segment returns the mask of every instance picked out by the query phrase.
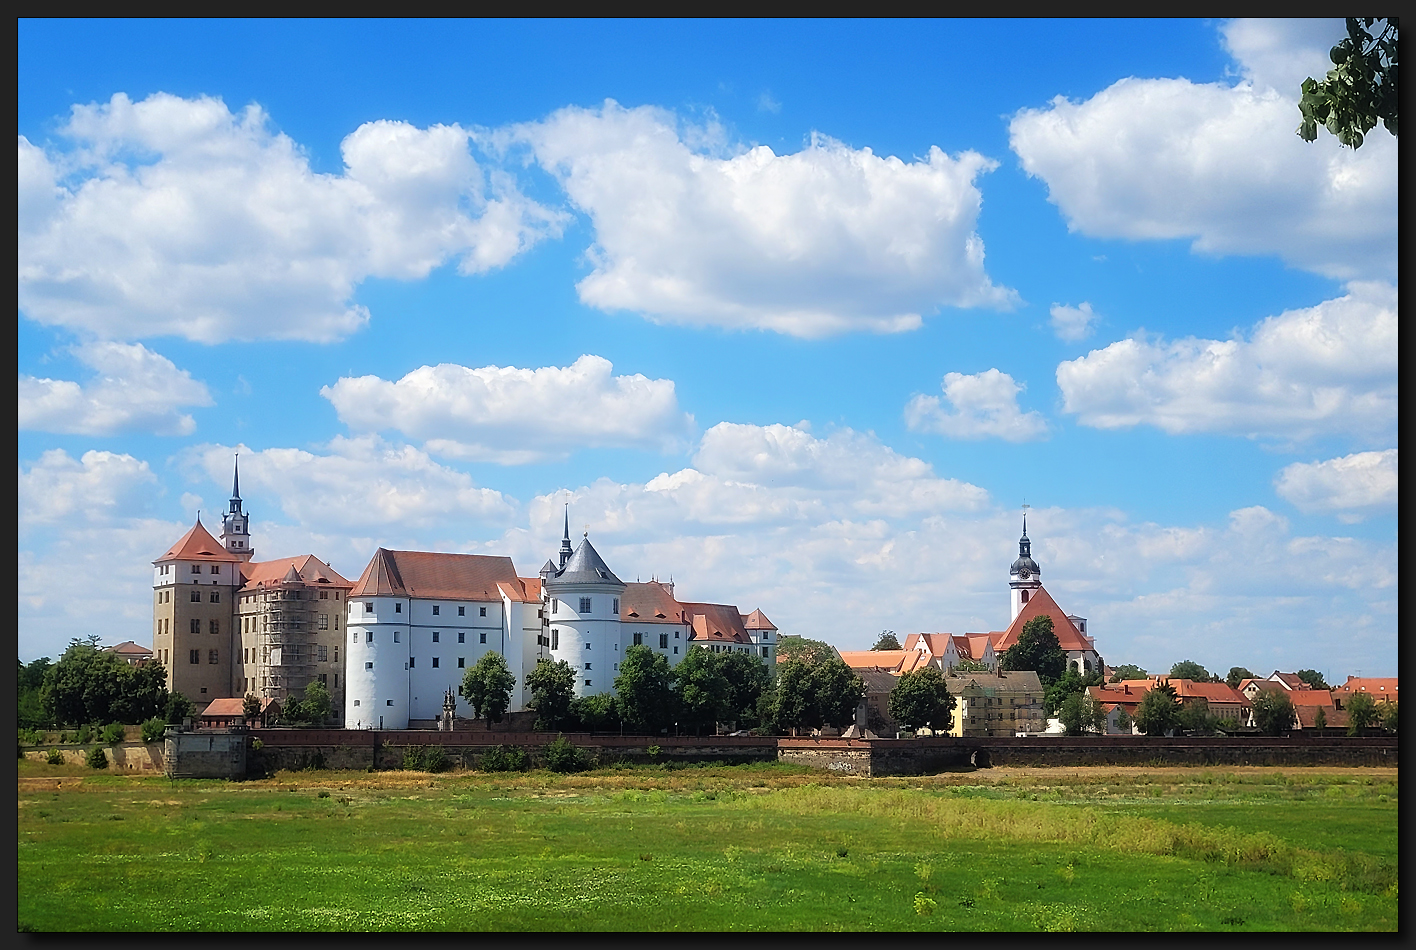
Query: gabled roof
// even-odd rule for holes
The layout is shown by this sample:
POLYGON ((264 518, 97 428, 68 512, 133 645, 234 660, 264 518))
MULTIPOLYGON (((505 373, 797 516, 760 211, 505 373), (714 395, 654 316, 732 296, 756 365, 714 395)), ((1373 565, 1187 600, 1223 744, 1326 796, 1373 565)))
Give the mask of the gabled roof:
POLYGON ((1334 688, 1331 692, 1344 696, 1358 692, 1366 692, 1379 699, 1385 697, 1395 698, 1398 693, 1398 677, 1385 678, 1367 677, 1359 677, 1349 675, 1345 684, 1334 688))
POLYGON ((179 560, 235 563, 241 561, 238 557, 228 552, 222 543, 215 539, 198 520, 191 529, 159 558, 152 563, 156 564, 172 560, 179 560))
POLYGON ((621 600, 621 622, 644 623, 683 624, 688 622, 683 605, 674 598, 667 586, 657 581, 626 584, 621 600))
POLYGON ((1295 673, 1285 673, 1278 671, 1274 671, 1268 679, 1277 682, 1281 684, 1290 691, 1308 689, 1309 685, 1304 681, 1295 673))
POLYGON ((745 628, 751 630, 771 630, 775 631, 778 629, 763 613, 760 609, 754 609, 752 612, 744 617, 743 622, 745 628))
POLYGON ((608 584, 624 586, 622 581, 613 574, 588 539, 584 537, 564 566, 547 577, 546 582, 548 587, 570 584, 608 584))
POLYGON ((286 583, 302 583, 323 588, 338 588, 349 589, 353 584, 315 556, 309 554, 266 561, 253 561, 244 563, 240 569, 244 582, 243 590, 249 591, 276 586, 286 583), (295 576, 292 581, 289 576, 293 570, 295 576))
POLYGON ((1325 707, 1329 709, 1334 709, 1335 705, 1330 691, 1326 690, 1305 689, 1301 690, 1296 689, 1287 693, 1287 697, 1295 707, 1325 707))
POLYGON ((1025 624, 1036 616, 1045 615, 1052 619, 1053 629, 1062 651, 1094 651, 1094 646, 1076 628, 1072 622, 1043 587, 1039 587, 1032 595, 1008 628, 999 636, 990 634, 995 652, 1001 653, 1016 643, 1025 624))
POLYGON ((866 670, 875 669, 898 674, 910 672, 931 664, 932 656, 918 649, 903 650, 837 651, 841 658, 851 668, 857 670, 866 670))
POLYGON ((952 635, 947 633, 913 633, 906 636, 903 649, 923 652, 936 657, 945 656, 952 635))
POLYGON ((716 642, 731 642, 749 644, 754 643, 742 622, 742 616, 734 605, 694 603, 683 603, 683 607, 690 620, 692 626, 689 639, 693 641, 716 642))
POLYGON ((948 684, 950 695, 960 696, 966 689, 996 690, 1003 692, 1040 692, 1042 688, 1038 674, 1034 671, 1013 671, 1005 674, 973 672, 957 675, 950 675, 948 684))
MULTIPOLYGON (((224 698, 212 700, 201 714, 201 718, 230 718, 244 716, 244 697, 224 698)), ((273 706, 279 711, 279 705, 276 700, 263 696, 260 700, 260 714, 264 714, 273 706)))
POLYGON ((146 647, 136 644, 134 641, 128 640, 111 647, 105 648, 105 652, 111 652, 123 656, 149 657, 153 655, 153 651, 146 647))
POLYGON ((516 589, 521 587, 511 558, 495 556, 398 551, 379 548, 350 594, 351 598, 373 596, 403 596, 430 599, 485 601, 490 602, 500 600, 502 595, 500 584, 516 589))
POLYGON ((1211 703, 1230 703, 1246 706, 1250 704, 1248 698, 1238 690, 1229 686, 1225 683, 1203 683, 1187 679, 1164 677, 1157 677, 1158 681, 1168 683, 1175 691, 1178 700, 1202 698, 1211 703))

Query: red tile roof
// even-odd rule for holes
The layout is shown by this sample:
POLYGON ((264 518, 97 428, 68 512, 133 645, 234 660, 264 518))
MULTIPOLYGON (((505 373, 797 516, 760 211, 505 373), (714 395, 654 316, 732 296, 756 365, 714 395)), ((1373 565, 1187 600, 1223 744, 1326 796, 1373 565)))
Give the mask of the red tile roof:
POLYGON ((752 638, 743 625, 742 616, 734 605, 694 603, 682 603, 684 610, 691 619, 692 629, 689 637, 690 641, 752 643, 752 638))
POLYGON ((841 658, 849 667, 860 670, 875 669, 902 674, 930 665, 931 655, 916 649, 894 651, 887 650, 875 651, 837 651, 841 658))
POLYGON ((1348 675, 1346 683, 1333 689, 1332 693, 1343 697, 1358 692, 1365 692, 1371 694, 1375 698, 1380 699, 1385 697, 1396 698, 1398 691, 1398 678, 1355 677, 1348 675))
POLYGON ((239 562, 240 558, 226 551, 225 547, 210 534, 199 521, 159 558, 152 563, 156 564, 171 560, 180 560, 214 562, 239 562))
POLYGON ((295 571, 300 582, 321 587, 349 589, 354 585, 334 570, 330 566, 313 555, 302 555, 266 561, 249 561, 241 566, 240 572, 244 579, 244 590, 250 591, 279 585, 285 581, 291 569, 295 571))
POLYGON ((105 648, 106 652, 110 652, 125 656, 137 656, 141 657, 154 655, 152 649, 136 644, 134 641, 128 640, 111 647, 105 648))
POLYGON ((778 629, 763 613, 760 609, 754 609, 750 614, 746 615, 743 621, 745 628, 749 630, 771 630, 775 631, 778 629))
POLYGON ((1308 684, 1300 678, 1294 673, 1284 673, 1276 671, 1267 679, 1280 683, 1286 688, 1290 690, 1300 690, 1309 688, 1308 684))
POLYGON ((456 600, 495 601, 501 598, 500 583, 516 588, 520 586, 512 561, 506 557, 425 552, 393 551, 379 548, 351 592, 350 598, 380 595, 456 600))
POLYGON ((679 624, 688 623, 683 605, 676 601, 667 586, 657 581, 627 584, 621 599, 621 622, 679 624))
POLYGON ((1094 647, 1079 631, 1044 588, 1039 587, 1006 630, 999 634, 990 634, 995 652, 1000 654, 1017 642, 1025 624, 1036 616, 1045 615, 1052 619, 1053 631, 1063 651, 1094 651, 1094 647))

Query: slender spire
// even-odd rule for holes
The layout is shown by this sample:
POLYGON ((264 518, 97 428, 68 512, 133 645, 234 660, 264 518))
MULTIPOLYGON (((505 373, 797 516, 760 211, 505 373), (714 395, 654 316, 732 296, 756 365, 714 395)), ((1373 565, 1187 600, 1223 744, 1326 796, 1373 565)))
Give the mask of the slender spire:
POLYGON ((559 568, 563 570, 567 562, 574 553, 570 542, 568 526, 568 502, 565 507, 564 533, 559 555, 559 568))
POLYGON ((1020 557, 1030 557, 1030 541, 1027 535, 1026 524, 1026 514, 1027 510, 1030 506, 1025 503, 1022 507, 1023 511, 1022 533, 1019 544, 1020 557))
POLYGON ((234 456, 233 471, 233 484, 232 497, 239 499, 240 495, 239 486, 239 452, 234 456))

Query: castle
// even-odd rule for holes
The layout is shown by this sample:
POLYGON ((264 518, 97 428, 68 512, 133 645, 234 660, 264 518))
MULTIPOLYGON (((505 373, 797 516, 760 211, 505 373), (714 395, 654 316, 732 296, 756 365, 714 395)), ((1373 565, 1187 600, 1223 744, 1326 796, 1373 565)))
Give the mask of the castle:
MULTIPOLYGON (((678 601, 672 581, 624 582, 613 573, 586 536, 573 548, 567 518, 557 560, 548 560, 536 577, 521 577, 508 557, 378 549, 357 582, 349 582, 313 554, 256 562, 240 493, 238 467, 219 542, 198 522, 154 563, 154 656, 167 669, 167 685, 203 708, 214 699, 253 695, 286 703, 315 681, 324 684, 345 727, 399 729, 434 724, 468 668, 487 652, 501 653, 517 680, 510 709, 525 708, 525 677, 541 658, 566 662, 577 672, 576 693, 581 696, 610 692, 626 648, 645 645, 675 666, 691 648, 752 654, 765 663, 775 663, 778 630, 760 609, 744 614, 732 605, 678 601)), ((471 715, 458 698, 456 714, 471 715)))

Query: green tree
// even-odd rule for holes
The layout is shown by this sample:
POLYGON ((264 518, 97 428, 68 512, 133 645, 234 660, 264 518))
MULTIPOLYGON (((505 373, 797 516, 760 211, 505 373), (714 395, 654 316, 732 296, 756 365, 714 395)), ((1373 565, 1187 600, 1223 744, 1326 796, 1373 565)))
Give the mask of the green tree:
POLYGON ((1318 707, 1314 717, 1314 728, 1318 730, 1324 730, 1327 726, 1327 716, 1324 708, 1318 707))
POLYGON ((1124 680, 1140 680, 1149 678, 1146 670, 1138 666, 1131 664, 1123 664, 1113 669, 1113 674, 1110 679, 1110 682, 1120 682, 1124 680))
POLYGON ((242 714, 248 723, 253 723, 259 718, 260 712, 260 701, 253 693, 247 692, 243 698, 242 709, 242 714))
POLYGON ((1348 718, 1348 736, 1355 736, 1362 730, 1375 725, 1379 720, 1379 713, 1376 708, 1376 704, 1370 694, 1362 692, 1355 692, 1347 702, 1348 718))
POLYGON ((86 762, 88 766, 93 769, 104 769, 108 768, 109 762, 104 750, 101 746, 95 746, 87 755, 86 762))
POLYGON ((1133 724, 1131 717, 1127 712, 1124 707, 1118 709, 1115 722, 1116 728, 1124 733, 1129 733, 1133 724))
POLYGON ((771 705, 771 716, 777 728, 784 731, 813 727, 814 709, 811 676, 811 664, 800 658, 792 658, 777 664, 777 680, 774 701, 771 705))
POLYGON ((837 657, 835 649, 825 642, 797 636, 784 636, 779 639, 777 654, 781 660, 798 659, 808 663, 818 663, 837 657))
POLYGON ((1381 725, 1388 731, 1394 734, 1398 732, 1399 717, 1398 704, 1396 701, 1388 701, 1385 703, 1381 704, 1381 725))
POLYGON ((1058 717, 1067 735, 1074 736, 1097 732, 1105 733, 1106 713, 1103 707, 1085 690, 1068 695, 1058 712, 1058 717))
POLYGON ((893 630, 884 630, 871 649, 872 651, 895 650, 900 650, 902 648, 893 630))
POLYGON ((1055 715, 1069 697, 1082 692, 1088 687, 1102 684, 1100 673, 1088 673, 1084 675, 1078 672, 1074 667, 1068 666, 1062 676, 1044 690, 1045 714, 1049 716, 1055 715))
POLYGON ((678 719, 677 696, 673 688, 673 676, 666 657, 644 645, 627 647, 614 684, 618 699, 618 707, 626 723, 640 730, 656 733, 671 726, 678 719))
POLYGON ((1231 667, 1231 669, 1225 679, 1226 684, 1232 688, 1237 689, 1243 680, 1256 678, 1254 673, 1243 667, 1231 667))
POLYGON ((195 705, 180 692, 171 692, 162 714, 168 724, 178 724, 195 715, 195 705))
POLYGON ((1297 671, 1297 677, 1311 688, 1317 690, 1330 690, 1331 688, 1327 683, 1321 673, 1315 670, 1307 669, 1297 671))
POLYGON ((1334 65, 1321 82, 1310 77, 1301 82, 1299 107, 1302 120, 1296 133, 1308 143, 1317 139, 1319 126, 1326 128, 1343 145, 1359 149, 1367 133, 1380 121, 1392 136, 1398 135, 1398 18, 1346 18, 1348 36, 1331 49, 1330 58, 1334 65))
POLYGON ((957 699, 950 694, 946 678, 942 671, 931 665, 900 675, 889 695, 888 710, 891 718, 914 730, 926 725, 939 732, 949 728, 957 699))
POLYGON ((1187 659, 1173 665, 1169 674, 1170 678, 1189 680, 1202 683, 1211 682, 1218 682, 1218 678, 1212 675, 1202 665, 1187 659))
POLYGON ((1062 676, 1067 665, 1065 652, 1061 649, 1054 631, 1051 618, 1045 615, 1039 615, 1026 622, 1016 642, 1000 657, 1000 668, 1009 671, 1036 671, 1043 687, 1049 686, 1062 676))
POLYGON ((775 701, 772 705, 772 717, 779 729, 810 729, 828 725, 843 726, 851 722, 864 689, 862 681, 843 661, 834 657, 823 662, 813 663, 795 659, 779 663, 775 701))
POLYGON ((159 713, 168 702, 164 668, 156 662, 132 667, 115 654, 101 649, 99 637, 95 636, 73 640, 58 662, 46 670, 40 696, 46 719, 58 723, 72 723, 109 721, 136 724, 159 713))
POLYGON ((624 723, 621 703, 613 694, 603 693, 573 699, 568 707, 567 723, 584 731, 595 732, 612 732, 621 730, 624 723))
POLYGON ((516 678, 500 653, 488 652, 466 671, 458 692, 472 706, 473 718, 485 718, 490 724, 502 721, 510 705, 512 691, 516 685, 516 678))
POLYGON ((1149 736, 1161 736, 1176 729, 1180 710, 1174 690, 1167 684, 1162 684, 1149 690, 1138 706, 1135 723, 1139 730, 1149 736))
POLYGON ((531 694, 527 706, 536 714, 535 727, 538 731, 554 731, 562 728, 568 717, 574 698, 575 672, 565 660, 555 661, 542 657, 531 672, 527 674, 525 683, 531 694))
POLYGON ((45 675, 52 665, 50 657, 43 657, 26 664, 18 659, 18 726, 24 728, 36 728, 48 724, 42 697, 45 675))
POLYGON ((327 724, 332 711, 332 700, 324 684, 316 680, 308 684, 305 688, 303 698, 288 701, 283 711, 282 718, 286 724, 320 727, 327 724))
POLYGON ((685 728, 701 734, 704 730, 712 732, 718 721, 727 719, 730 713, 730 685, 722 672, 720 659, 726 654, 716 654, 704 649, 691 649, 673 672, 674 680, 677 690, 680 721, 685 728))
POLYGON ((1284 691, 1279 689, 1261 691, 1252 701, 1251 708, 1255 723, 1259 730, 1266 735, 1277 736, 1288 732, 1292 729, 1295 715, 1293 704, 1284 691))
POLYGON ((762 724, 759 709, 762 697, 771 690, 775 663, 771 667, 753 654, 735 652, 721 655, 720 670, 728 684, 728 718, 737 722, 740 728, 749 728, 762 724))
POLYGON ((865 691, 864 683, 856 673, 840 659, 835 658, 826 662, 817 664, 812 669, 812 683, 816 691, 816 701, 817 715, 822 725, 844 727, 853 722, 858 705, 865 691))
POLYGON ((1201 697, 1192 699, 1182 705, 1177 717, 1177 726, 1187 735, 1209 736, 1215 734, 1219 721, 1210 710, 1206 699, 1201 697))

